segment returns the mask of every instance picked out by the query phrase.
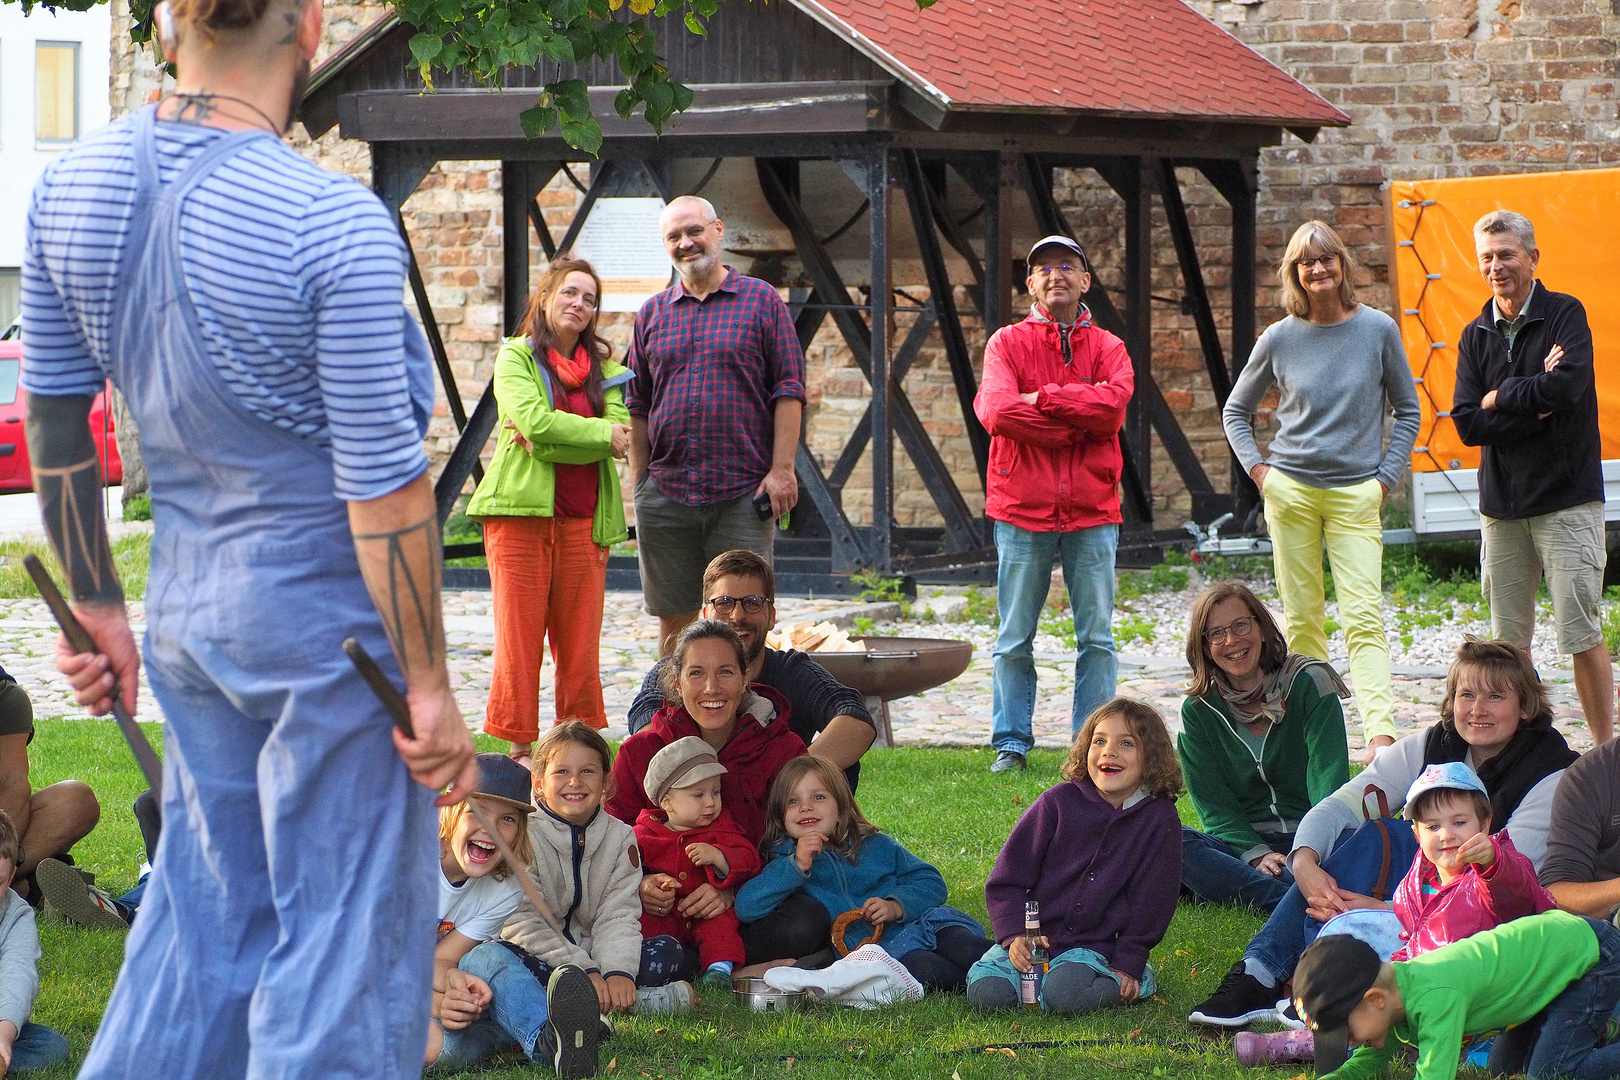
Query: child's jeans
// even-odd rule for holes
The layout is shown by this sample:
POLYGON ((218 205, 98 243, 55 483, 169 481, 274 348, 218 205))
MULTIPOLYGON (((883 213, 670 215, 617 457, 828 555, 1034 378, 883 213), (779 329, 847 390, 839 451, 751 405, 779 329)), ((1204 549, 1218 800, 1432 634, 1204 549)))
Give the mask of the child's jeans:
POLYGON ((69 1044, 63 1036, 48 1027, 30 1022, 25 1022, 12 1045, 12 1056, 9 1073, 17 1073, 45 1069, 66 1059, 70 1052, 69 1044))
MULTIPOLYGON (((1043 1011, 1073 1015, 1121 1004, 1119 977, 1108 967, 1106 958, 1093 950, 1077 947, 1060 953, 1052 958, 1040 991, 1040 1004, 1043 1011)), ((992 946, 969 970, 967 976, 967 995, 969 1003, 980 1009, 1015 1007, 1020 1003, 1021 976, 1011 963, 1006 948, 998 944, 992 946)), ((1144 968, 1138 1000, 1145 1000, 1156 992, 1155 976, 1150 966, 1144 968)))
POLYGON ((1620 1076, 1620 1042, 1600 1047, 1610 1017, 1620 1000, 1620 931, 1608 922, 1588 919, 1600 947, 1596 964, 1555 998, 1534 1020, 1498 1035, 1489 1060, 1489 1069, 1494 1076, 1526 1071, 1528 1080, 1554 1080, 1561 1077, 1576 1080, 1604 1080, 1620 1076))
MULTIPOLYGON (((541 1038, 548 1015, 546 985, 552 969, 525 951, 504 941, 489 941, 476 946, 463 957, 458 966, 463 971, 482 979, 490 988, 494 998, 484 1017, 464 1029, 446 1031, 442 1050, 433 1068, 449 1071, 465 1069, 498 1052, 517 1045, 532 1062, 546 1060, 541 1038)), ((682 949, 672 938, 662 937, 643 941, 642 975, 637 985, 660 986, 681 973, 682 949)))

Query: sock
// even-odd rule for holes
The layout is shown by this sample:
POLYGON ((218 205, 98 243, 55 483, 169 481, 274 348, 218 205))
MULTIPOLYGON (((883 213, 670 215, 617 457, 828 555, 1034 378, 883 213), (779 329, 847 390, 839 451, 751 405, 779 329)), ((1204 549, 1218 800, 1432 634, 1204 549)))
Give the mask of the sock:
POLYGON ((1277 984, 1277 978, 1263 963, 1256 958, 1246 956, 1243 961, 1245 973, 1254 978, 1267 988, 1275 988, 1277 984))
POLYGON ((718 974, 728 979, 731 977, 734 966, 733 962, 727 961, 718 961, 708 966, 705 972, 706 977, 718 974))

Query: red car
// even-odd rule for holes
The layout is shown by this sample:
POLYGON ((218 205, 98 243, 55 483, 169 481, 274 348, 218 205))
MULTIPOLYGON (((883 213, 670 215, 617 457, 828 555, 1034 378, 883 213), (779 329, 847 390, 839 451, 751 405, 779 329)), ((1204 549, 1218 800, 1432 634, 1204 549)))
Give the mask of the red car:
MULTIPOLYGON (((0 337, 0 494, 32 491, 32 481, 24 424, 26 393, 20 385, 22 354, 20 322, 14 322, 0 337)), ((113 412, 106 407, 107 394, 105 390, 95 397, 89 419, 106 483, 112 485, 122 484, 122 464, 115 437, 113 412)))

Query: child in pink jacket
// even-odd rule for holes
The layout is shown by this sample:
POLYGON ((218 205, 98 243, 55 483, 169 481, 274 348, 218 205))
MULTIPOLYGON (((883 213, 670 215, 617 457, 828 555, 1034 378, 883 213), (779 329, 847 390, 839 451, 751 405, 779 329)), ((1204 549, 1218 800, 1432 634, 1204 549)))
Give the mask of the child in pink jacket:
POLYGON ((1484 784, 1466 763, 1452 762, 1428 766, 1409 790, 1406 805, 1421 851, 1393 896, 1393 908, 1401 923, 1404 946, 1390 958, 1399 962, 1518 918, 1551 910, 1557 905, 1550 892, 1540 885, 1531 861, 1515 849, 1505 831, 1491 836, 1492 809, 1484 784))

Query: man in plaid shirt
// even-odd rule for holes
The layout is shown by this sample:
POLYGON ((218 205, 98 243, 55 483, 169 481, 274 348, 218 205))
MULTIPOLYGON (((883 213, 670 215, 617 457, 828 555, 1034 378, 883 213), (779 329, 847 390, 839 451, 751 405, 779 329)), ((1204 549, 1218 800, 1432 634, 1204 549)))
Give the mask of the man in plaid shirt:
POLYGON ((708 200, 684 195, 670 202, 661 219, 664 244, 681 280, 643 305, 636 320, 630 363, 635 372, 626 397, 633 424, 630 455, 641 576, 647 611, 659 618, 663 645, 699 614, 704 567, 719 553, 743 547, 771 559, 775 519, 793 509, 798 495, 794 464, 804 406, 804 359, 791 316, 775 288, 721 263, 724 228, 708 200), (763 514, 754 504, 761 495, 770 502, 763 514))

